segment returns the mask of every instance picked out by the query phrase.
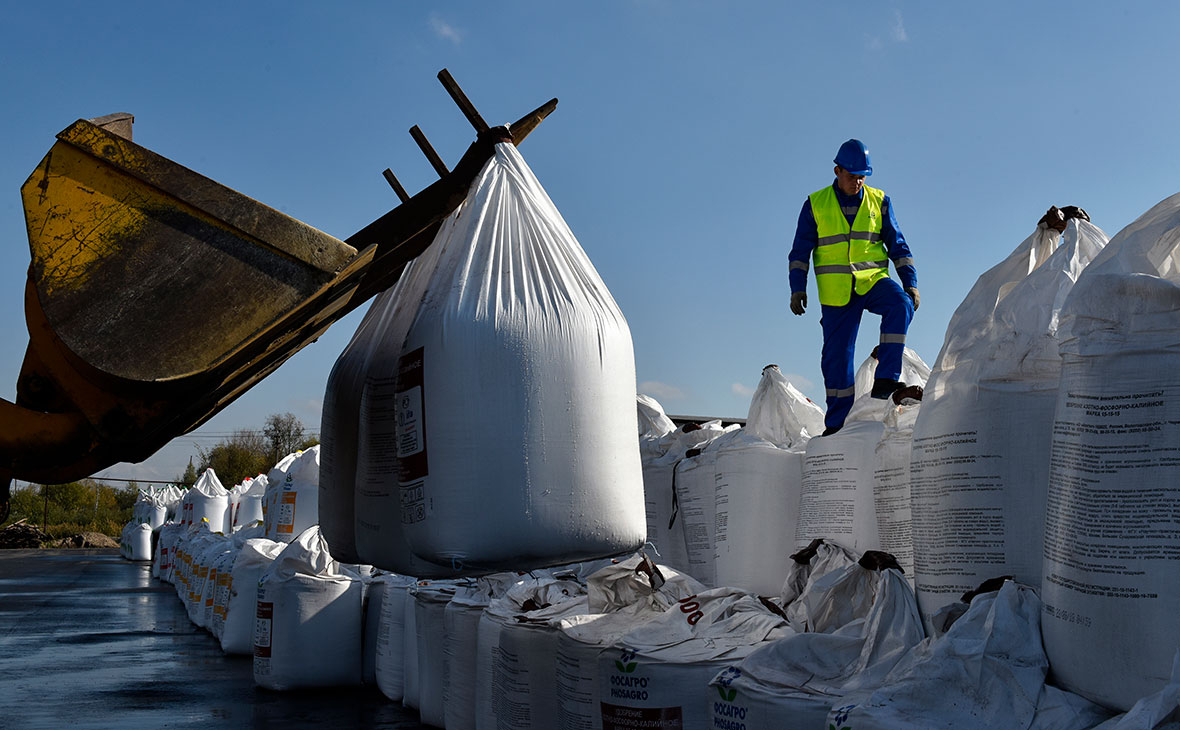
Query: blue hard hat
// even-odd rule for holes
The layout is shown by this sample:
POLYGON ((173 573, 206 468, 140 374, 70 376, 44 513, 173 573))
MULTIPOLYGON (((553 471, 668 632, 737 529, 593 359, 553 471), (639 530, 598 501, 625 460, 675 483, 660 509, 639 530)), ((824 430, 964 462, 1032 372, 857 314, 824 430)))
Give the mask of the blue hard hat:
POLYGON ((835 164, 852 174, 870 176, 872 172, 869 152, 864 143, 856 139, 850 139, 842 144, 834 160, 835 164))

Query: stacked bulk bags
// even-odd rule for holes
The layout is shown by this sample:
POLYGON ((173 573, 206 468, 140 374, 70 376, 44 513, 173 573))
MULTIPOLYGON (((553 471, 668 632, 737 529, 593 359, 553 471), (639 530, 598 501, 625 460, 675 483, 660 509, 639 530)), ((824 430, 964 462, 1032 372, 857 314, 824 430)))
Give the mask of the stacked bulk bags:
POLYGON ((1152 208, 1118 234, 1081 275, 1061 308, 1061 378, 1052 425, 1042 586, 1044 642, 1055 678, 1066 688, 1110 707, 1127 710, 1141 697, 1163 688, 1169 679, 1174 654, 1180 646, 1180 529, 1176 528, 1180 488, 1180 195, 1173 195, 1152 208))
POLYGON ((137 523, 133 522, 126 525, 122 531, 120 545, 123 556, 131 561, 149 561, 153 560, 152 547, 152 537, 153 531, 150 523, 137 523))
POLYGON ((779 594, 789 568, 787 557, 795 545, 794 527, 798 514, 804 445, 811 436, 822 431, 822 410, 793 387, 774 364, 764 368, 761 380, 753 396, 745 428, 733 431, 709 443, 699 455, 684 459, 676 470, 677 499, 685 522, 689 560, 688 573, 708 586, 732 586, 769 596, 779 594))
POLYGON ((268 480, 266 475, 259 475, 247 480, 237 487, 236 499, 233 509, 231 524, 231 529, 236 530, 250 526, 256 522, 264 521, 264 511, 263 506, 267 488, 268 480))
POLYGON ((847 549, 835 543, 829 543, 817 538, 807 547, 791 555, 791 566, 780 597, 780 604, 784 609, 790 627, 800 633, 815 630, 814 624, 809 618, 807 609, 808 603, 802 598, 814 592, 816 583, 830 573, 845 568, 858 562, 859 556, 847 549))
POLYGON ((445 704, 444 699, 447 677, 445 651, 445 609, 459 587, 453 583, 437 582, 410 588, 410 593, 414 602, 417 657, 418 705, 421 723, 438 727, 445 727, 445 704))
POLYGON ((478 628, 483 613, 493 599, 501 597, 507 589, 520 580, 513 573, 502 573, 460 586, 444 611, 443 644, 446 681, 443 686, 444 702, 444 726, 448 728, 475 728, 477 715, 476 703, 478 628))
POLYGON ((364 588, 361 577, 332 559, 317 525, 300 534, 283 550, 259 580, 254 639, 254 680, 259 686, 277 690, 361 684, 362 663, 362 605, 364 588))
POLYGON ((221 632, 218 638, 223 652, 229 654, 249 655, 253 652, 254 628, 257 612, 258 585, 262 577, 287 545, 259 537, 243 541, 231 568, 221 632))
MULTIPOLYGON (((539 567, 634 551, 645 539, 642 483, 637 439, 633 350, 626 321, 568 227, 513 145, 501 143, 471 188, 465 204, 443 226, 434 244, 438 262, 421 268, 427 278, 424 296, 403 339, 385 339, 371 357, 362 397, 361 462, 368 461, 369 488, 393 508, 372 531, 381 540, 439 566, 482 571, 539 567), (396 425, 393 443, 364 439, 366 421, 396 425), (387 465, 396 455, 396 470, 387 465)), ((376 513, 361 510, 358 494, 358 548, 364 521, 376 513)), ((373 560, 361 552, 361 557, 389 570, 400 567, 373 560)))
POLYGON ((724 727, 737 717, 749 727, 778 727, 789 717, 794 727, 822 728, 830 707, 851 691, 880 686, 894 666, 923 638, 923 629, 912 587, 900 572, 881 563, 862 560, 862 564, 852 564, 830 573, 807 594, 811 615, 815 617, 818 633, 801 633, 764 645, 737 664, 725 669, 711 681, 718 693, 708 695, 715 727, 724 727))
POLYGON ((208 468, 200 476, 194 486, 187 491, 182 500, 182 516, 181 523, 187 525, 199 525, 207 522, 208 529, 214 532, 228 533, 231 531, 229 521, 229 493, 222 485, 212 468, 208 468))
POLYGON ((791 633, 782 617, 768 609, 755 595, 733 588, 716 588, 682 598, 665 612, 629 631, 598 658, 598 677, 602 727, 607 728, 630 727, 678 727, 684 730, 704 730, 713 726, 713 716, 702 700, 703 690, 720 670, 751 653, 763 642, 781 638, 791 633))
POLYGON ((328 377, 323 402, 321 426, 318 515, 322 532, 333 554, 346 563, 362 562, 356 551, 355 522, 355 503, 359 410, 368 355, 375 343, 374 336, 379 321, 391 298, 395 298, 404 278, 399 277, 398 285, 377 295, 348 344, 337 359, 328 377))
POLYGON ((415 584, 415 578, 393 574, 385 578, 378 631, 375 661, 375 677, 378 688, 391 701, 403 701, 405 692, 405 650, 407 597, 409 588, 415 584))
POLYGON ((276 539, 278 533, 277 522, 280 512, 279 500, 282 486, 286 478, 287 473, 298 458, 302 455, 302 451, 296 451, 282 458, 266 475, 266 482, 263 499, 263 519, 265 535, 270 539, 276 539))
POLYGON ((298 452, 282 471, 281 478, 276 485, 271 485, 271 476, 267 477, 266 492, 270 498, 264 496, 264 501, 269 500, 265 521, 267 538, 282 542, 290 542, 309 528, 318 524, 318 504, 319 496, 318 479, 320 446, 316 445, 307 450, 298 452))
MULTIPOLYGON (((802 548, 816 538, 831 541, 857 552, 880 549, 883 540, 895 544, 908 542, 909 524, 902 497, 909 482, 903 477, 881 489, 875 477, 879 470, 878 449, 886 435, 885 420, 899 408, 915 408, 914 404, 897 406, 891 399, 879 400, 870 396, 877 360, 871 356, 859 367, 855 381, 856 397, 844 426, 836 434, 808 441, 804 460, 802 489, 796 532, 796 546, 802 548), (878 505, 878 493, 883 498, 878 505)), ((912 349, 904 348, 901 381, 911 385, 924 385, 930 369, 912 349)), ((897 477, 896 464, 891 463, 884 471, 897 477)))
POLYGON ((1039 585, 1053 413, 1062 363, 1055 339, 1060 308, 1082 269, 1103 249, 1108 236, 1086 220, 1071 219, 1059 247, 1053 248, 1060 234, 1054 229, 1039 229, 1002 262, 981 277, 950 320, 946 340, 933 369, 913 435, 911 481, 916 589, 924 620, 988 578, 1009 575, 1029 585, 1039 585))

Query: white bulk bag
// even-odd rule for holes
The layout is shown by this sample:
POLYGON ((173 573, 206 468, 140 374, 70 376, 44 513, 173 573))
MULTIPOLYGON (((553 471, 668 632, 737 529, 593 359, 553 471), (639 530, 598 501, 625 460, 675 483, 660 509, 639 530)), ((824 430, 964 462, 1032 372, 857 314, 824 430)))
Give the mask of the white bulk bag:
POLYGON ((661 405, 653 397, 643 394, 636 395, 641 456, 646 456, 649 450, 658 454, 664 453, 658 445, 662 438, 676 429, 675 425, 665 413, 661 405))
POLYGON ((300 453, 286 471, 277 487, 272 492, 268 481, 267 491, 271 491, 275 513, 269 516, 269 523, 266 536, 270 539, 282 542, 289 542, 312 526, 318 524, 318 502, 319 498, 318 479, 320 446, 316 445, 300 453))
POLYGON ((376 659, 382 611, 387 581, 393 578, 393 574, 379 572, 372 575, 366 585, 364 604, 362 678, 364 684, 376 684, 376 659))
POLYGON ((322 531, 334 556, 345 562, 362 562, 356 551, 355 528, 355 500, 359 412, 368 355, 375 343, 374 335, 381 316, 391 297, 396 297, 398 285, 376 296, 349 342, 336 361, 328 377, 323 402, 321 420, 318 516, 322 531))
POLYGON ((478 644, 478 625, 483 612, 492 599, 491 593, 480 584, 460 587, 452 599, 445 607, 443 635, 444 657, 446 680, 444 687, 444 728, 474 728, 476 723, 476 655, 478 644))
MULTIPOLYGON (((803 479, 795 538, 797 547, 804 547, 817 538, 837 543, 857 552, 880 549, 881 539, 878 508, 876 497, 877 446, 885 435, 884 421, 889 413, 898 408, 890 399, 875 399, 870 396, 877 360, 870 355, 858 369, 855 382, 856 397, 845 424, 839 432, 825 437, 810 440, 807 444, 803 468, 803 479)), ((930 369, 912 349, 904 348, 901 381, 911 385, 924 385, 930 369)), ((886 520, 892 535, 909 528, 886 520)), ((883 506, 892 513, 895 503, 889 502, 883 506)))
POLYGON ((127 549, 126 556, 133 561, 152 561, 152 541, 153 529, 150 523, 129 524, 125 532, 127 549))
POLYGON ((263 518, 265 534, 271 540, 277 532, 277 520, 280 512, 279 501, 280 492, 287 473, 301 455, 303 451, 296 451, 284 457, 268 472, 263 499, 263 518))
POLYGON ((704 730, 713 726, 711 712, 702 699, 712 678, 725 666, 745 657, 765 641, 778 639, 791 633, 782 618, 768 609, 752 594, 732 588, 717 588, 683 598, 663 613, 633 628, 610 649, 600 654, 598 664, 601 719, 603 728, 634 727, 637 719, 645 724, 637 726, 678 727, 687 730, 704 730))
POLYGON ((1180 501, 1180 208, 1180 194, 1159 203, 1118 234, 1081 275, 1061 310, 1063 363, 1052 431, 1052 461, 1049 470, 1042 593, 1045 604, 1044 641, 1057 680, 1063 687, 1105 705, 1122 710, 1168 683, 1174 653, 1180 646, 1180 533, 1177 529, 1176 506, 1180 501))
POLYGON ((575 581, 546 577, 524 581, 509 588, 503 597, 492 600, 481 618, 477 633, 476 730, 538 730, 551 727, 557 710, 554 670, 557 634, 556 623, 562 618, 587 612, 585 586, 575 581))
POLYGON ((214 636, 220 640, 224 633, 225 623, 228 613, 228 605, 231 591, 233 567, 241 548, 241 545, 235 545, 233 549, 221 554, 215 561, 214 566, 216 577, 214 584, 214 599, 212 607, 212 615, 207 627, 214 636))
POLYGON ((902 404, 887 411, 884 421, 884 432, 875 449, 873 496, 876 514, 879 549, 894 556, 912 585, 914 581, 912 518, 910 487, 910 469, 913 429, 921 409, 921 403, 905 399, 902 404))
POLYGON ((208 467, 202 474, 192 488, 185 493, 182 503, 184 514, 182 524, 200 524, 206 522, 210 531, 215 532, 229 533, 228 519, 229 501, 228 493, 218 479, 213 469, 208 467))
POLYGON ((445 708, 444 701, 447 677, 445 664, 444 617, 446 607, 458 588, 452 583, 437 582, 411 588, 410 593, 414 598, 416 642, 418 650, 418 707, 422 724, 445 728, 445 708))
POLYGON ((1166 686, 1158 691, 1142 698, 1126 713, 1117 716, 1100 725, 1094 727, 1093 730, 1176 730, 1180 725, 1177 708, 1180 708, 1180 650, 1173 659, 1171 678, 1166 686))
MULTIPOLYGON (((382 569, 423 578, 440 578, 456 575, 456 569, 433 564, 414 555, 405 541, 398 483, 398 464, 394 454, 399 437, 397 410, 393 401, 401 348, 455 221, 454 215, 445 221, 431 246, 405 268, 394 291, 374 312, 373 348, 366 361, 358 415, 354 503, 354 537, 357 554, 361 559, 382 569)), ((404 694, 403 679, 398 680, 398 697, 404 694)))
MULTIPOLYGON (((1040 640, 1040 602, 1032 589, 1006 580, 1000 590, 975 596, 967 613, 954 623, 943 637, 921 641, 900 660, 879 686, 851 692, 834 706, 827 721, 838 728, 851 727, 867 730, 906 730, 916 727, 952 727, 967 730, 993 730, 997 728, 1051 728, 1053 724, 1037 720, 1044 701, 1054 699, 1044 692, 1048 665, 1040 640)), ((1090 715, 1090 724, 1065 726, 1079 728, 1092 726, 1101 716, 1090 715)))
POLYGON ((257 611, 257 600, 258 584, 262 576, 287 545, 263 538, 249 539, 242 545, 232 567, 223 625, 219 639, 222 650, 227 654, 250 655, 253 650, 253 634, 257 611))
POLYGON ((152 571, 152 575, 160 580, 170 582, 172 581, 172 562, 180 532, 185 528, 177 523, 167 523, 161 527, 155 548, 152 571))
POLYGON ((414 553, 434 563, 497 569, 523 569, 619 554, 637 549, 645 540, 642 480, 637 438, 634 355, 629 328, 611 295, 552 202, 513 144, 501 143, 472 186, 465 204, 458 211, 416 318, 399 350, 378 353, 386 371, 397 356, 396 385, 385 405, 395 407, 401 427, 397 444, 401 515, 406 540, 414 553))
POLYGON ((1061 306, 1082 269, 1106 245, 1107 235, 1086 220, 1070 219, 1060 246, 1052 250, 1059 236, 1055 230, 1037 230, 1004 261, 982 276, 952 317, 945 342, 934 367, 914 430, 910 469, 916 590, 925 622, 937 611, 988 578, 1012 574, 1020 582, 1039 586, 1053 412, 1062 363, 1054 336, 1061 306))
MULTIPOLYGON (((654 548, 660 563, 681 571, 688 571, 690 567, 685 529, 685 521, 675 488, 677 466, 690 451, 702 449, 708 442, 740 427, 736 424, 724 428, 717 419, 700 425, 687 425, 666 434, 654 443, 646 442, 646 447, 641 449, 645 504, 647 540, 654 548)), ((688 508, 694 512, 704 507, 690 504, 688 508)), ((695 533, 694 539, 706 539, 695 533)))
POLYGON ((404 651, 407 597, 408 590, 415 582, 415 578, 393 574, 385 579, 378 631, 375 662, 375 676, 378 689, 389 699, 398 703, 403 700, 405 688, 405 668, 404 651))
POLYGON ((243 489, 239 490, 237 497, 237 503, 233 512, 232 527, 235 530, 249 526, 256 522, 264 521, 264 510, 263 506, 268 483, 268 476, 259 474, 256 478, 248 480, 243 489))
POLYGON ((342 569, 331 556, 317 525, 302 533, 283 550, 259 581, 257 611, 254 636, 254 680, 257 685, 270 689, 281 690, 308 687, 356 685, 361 683, 363 585, 359 576, 342 569))

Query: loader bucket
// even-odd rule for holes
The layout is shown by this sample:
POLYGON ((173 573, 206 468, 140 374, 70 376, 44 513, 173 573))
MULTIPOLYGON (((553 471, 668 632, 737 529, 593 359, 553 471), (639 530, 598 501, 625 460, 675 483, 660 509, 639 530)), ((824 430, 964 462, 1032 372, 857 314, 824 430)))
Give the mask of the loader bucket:
POLYGON ((199 426, 374 294, 394 284, 407 263, 429 246, 443 220, 457 208, 499 141, 519 142, 557 105, 554 99, 509 127, 477 128, 479 135, 452 171, 439 162, 441 179, 412 197, 399 190, 404 202, 342 242, 134 143, 128 138, 131 123, 78 120, 64 131, 21 188, 32 255, 24 301, 30 340, 18 381, 16 405, 0 399, 0 486, 5 493, 9 477, 50 484, 77 479, 121 461, 141 462, 172 439, 199 426))

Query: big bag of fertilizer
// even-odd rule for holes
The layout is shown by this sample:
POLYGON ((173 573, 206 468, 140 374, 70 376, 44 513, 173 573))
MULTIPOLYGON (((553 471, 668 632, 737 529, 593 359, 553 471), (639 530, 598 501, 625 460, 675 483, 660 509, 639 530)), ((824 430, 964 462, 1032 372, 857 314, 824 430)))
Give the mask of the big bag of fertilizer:
POLYGON ((679 728, 686 730, 702 730, 713 727, 712 713, 702 700, 712 678, 723 668, 748 655, 765 642, 782 638, 791 633, 781 615, 772 611, 755 595, 732 588, 716 588, 683 598, 660 615, 635 627, 599 656, 598 667, 601 720, 603 729, 642 727, 679 728))
POLYGON ((258 582, 258 595, 254 639, 254 680, 257 685, 274 690, 361 684, 363 641, 362 636, 363 584, 360 576, 333 560, 317 525, 302 532, 285 548, 258 582))
POLYGON ((646 555, 641 554, 597 571, 588 578, 587 613, 570 616, 559 620, 555 659, 557 714, 557 726, 564 728, 588 728, 601 726, 600 696, 598 682, 598 657, 632 630, 677 605, 680 600, 702 592, 706 588, 693 578, 667 567, 654 564, 646 555))
POLYGON ((635 374, 632 341, 626 320, 564 220, 514 146, 501 143, 472 186, 466 200, 432 246, 442 248, 422 302, 403 342, 382 342, 382 371, 396 375, 393 381, 366 380, 367 418, 388 418, 377 410, 393 410, 398 425, 396 447, 399 523, 412 553, 432 563, 480 570, 521 569, 573 562, 635 551, 646 537, 635 403, 635 374))
MULTIPOLYGON (((871 356, 860 365, 855 380, 856 397, 843 428, 834 435, 808 440, 803 466, 802 489, 795 536, 795 547, 804 548, 817 538, 834 542, 857 552, 881 549, 882 542, 904 543, 909 533, 909 515, 903 510, 899 511, 896 495, 877 486, 878 446, 886 438, 886 418, 900 407, 890 399, 875 399, 870 396, 877 360, 871 356)), ((914 350, 904 348, 901 381, 911 385, 924 385, 931 370, 914 350)))
POLYGON ((416 581, 411 577, 394 574, 384 578, 383 585, 384 594, 382 599, 377 638, 375 662, 375 680, 380 691, 390 700, 397 702, 403 701, 405 689, 405 662, 406 614, 408 590, 416 581))
POLYGON ((1062 238, 1055 229, 1038 229, 1002 262, 982 276, 953 315, 944 344, 932 372, 914 430, 910 470, 917 597, 926 625, 937 611, 988 578, 1007 575, 1029 585, 1040 585, 1042 545, 1053 414, 1062 363, 1055 337, 1060 309, 1081 271, 1107 243, 1107 235, 1086 220, 1070 219, 1062 238))
POLYGON ((253 635, 255 620, 257 616, 257 596, 259 580, 287 545, 260 537, 247 540, 243 543, 231 568, 228 594, 225 599, 225 612, 219 638, 223 652, 227 654, 250 655, 253 650, 253 635))
POLYGON ((822 728, 831 705, 851 691, 879 686, 902 657, 924 638, 913 590, 902 574, 878 561, 862 565, 853 564, 830 575, 823 591, 817 591, 811 610, 818 616, 836 616, 844 613, 846 607, 867 598, 870 607, 860 615, 825 633, 800 633, 764 645, 737 664, 723 669, 711 683, 717 692, 706 695, 717 728, 735 720, 749 727, 783 727, 785 719, 790 717, 794 727, 822 728))
POLYGON ((299 452, 282 475, 277 484, 272 487, 268 476, 267 491, 270 495, 272 513, 268 512, 266 521, 266 537, 281 542, 289 542, 312 526, 318 525, 318 508, 319 494, 318 481, 320 446, 316 445, 306 450, 299 452))
POLYGON ((731 586, 769 596, 778 594, 789 570, 788 555, 795 546, 794 526, 798 518, 804 447, 809 438, 822 430, 823 411, 789 383, 776 365, 767 365, 752 399, 745 427, 726 434, 709 443, 701 454, 683 461, 677 471, 676 492, 685 523, 690 575, 710 586, 731 586))
POLYGON ((227 534, 231 531, 229 523, 229 493, 223 486, 212 468, 208 468, 200 476, 194 486, 185 493, 182 502, 183 519, 181 523, 187 525, 207 523, 210 530, 214 532, 222 532, 227 534))
POLYGON ((261 475, 247 480, 243 484, 237 496, 237 503, 233 512, 232 527, 235 531, 241 528, 250 527, 254 522, 264 522, 264 512, 263 507, 268 481, 267 475, 261 475))
POLYGON ((321 420, 321 450, 319 476, 319 500, 318 513, 321 529, 333 554, 345 562, 362 562, 356 551, 355 526, 355 500, 359 411, 368 357, 376 343, 375 335, 379 321, 390 299, 396 297, 399 286, 405 280, 399 277, 399 284, 377 295, 348 344, 337 359, 329 375, 325 390, 321 420))
POLYGON ((1062 686, 1110 707, 1126 710, 1141 697, 1162 688, 1169 679, 1173 656, 1180 645, 1180 538, 1176 512, 1180 499, 1180 194, 1160 202, 1119 233, 1081 275, 1061 310, 1061 353, 1063 361, 1052 431, 1052 461, 1049 470, 1042 588, 1045 644, 1054 675, 1062 686))

